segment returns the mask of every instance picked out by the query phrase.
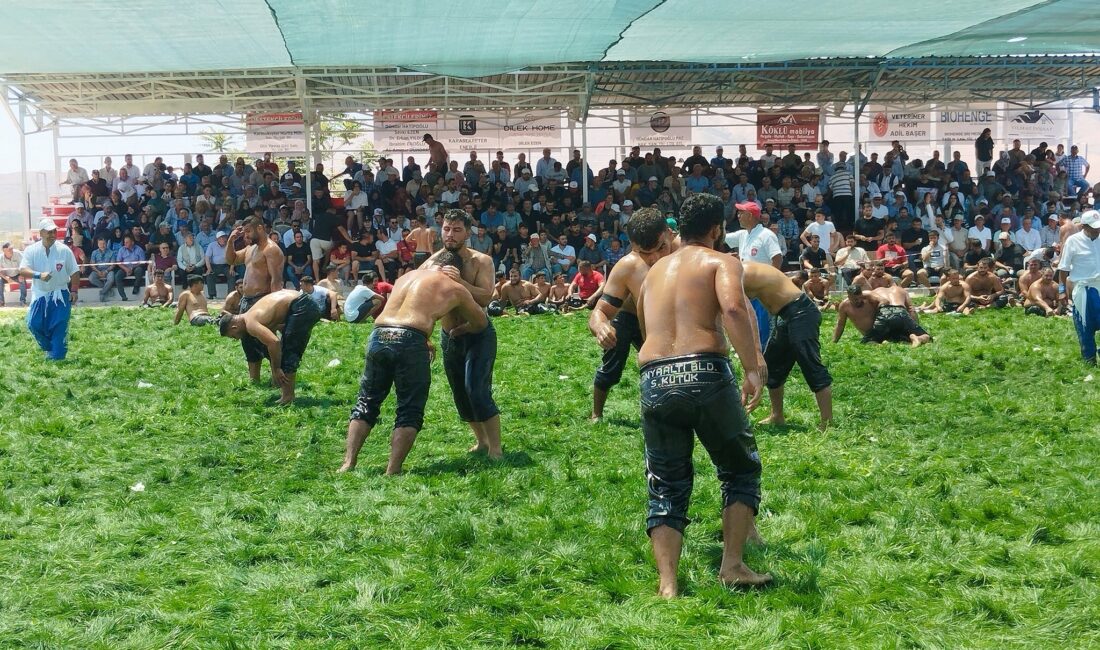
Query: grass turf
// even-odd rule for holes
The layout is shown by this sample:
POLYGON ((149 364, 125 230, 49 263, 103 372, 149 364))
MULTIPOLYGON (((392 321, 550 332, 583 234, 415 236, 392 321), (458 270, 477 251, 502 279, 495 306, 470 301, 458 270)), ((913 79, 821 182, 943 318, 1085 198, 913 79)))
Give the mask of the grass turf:
POLYGON ((927 647, 1086 646, 1100 644, 1100 505, 1097 382, 1085 382, 1069 322, 988 311, 969 318, 925 317, 936 343, 921 349, 860 346, 854 332, 822 349, 834 375, 837 425, 826 434, 816 433, 814 401, 796 371, 788 390, 788 427, 756 427, 765 468, 760 528, 769 543, 748 553, 750 566, 776 574, 777 586, 759 593, 728 592, 715 581, 721 548, 717 481, 702 449, 695 451, 698 474, 680 575, 685 598, 666 604, 652 596, 657 581, 644 528, 645 493, 634 362, 611 397, 605 423, 589 425, 590 382, 599 354, 580 316, 498 320, 497 398, 502 409, 506 458, 499 466, 464 454, 473 437, 456 416, 437 360, 426 423, 400 477, 383 478, 392 398, 353 475, 336 475, 369 326, 319 324, 300 373, 298 406, 273 407, 276 390, 248 384, 240 347, 209 328, 171 327, 168 311, 77 309, 68 362, 45 363, 15 310, 0 314, 0 344, 5 353, 0 390, 5 397, 0 437, 0 647, 461 647, 523 645, 542 647, 927 647))

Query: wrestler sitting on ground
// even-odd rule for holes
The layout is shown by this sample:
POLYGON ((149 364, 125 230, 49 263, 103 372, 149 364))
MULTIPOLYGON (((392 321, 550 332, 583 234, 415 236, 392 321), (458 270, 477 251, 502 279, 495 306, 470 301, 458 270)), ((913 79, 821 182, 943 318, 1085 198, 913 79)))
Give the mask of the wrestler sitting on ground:
POLYGON ((345 459, 338 472, 354 469, 362 445, 379 418, 379 412, 392 387, 395 388, 397 404, 389 458, 385 474, 398 475, 422 425, 431 379, 430 364, 435 352, 431 337, 437 321, 448 315, 455 325, 451 330, 451 336, 475 334, 488 328, 488 319, 467 288, 442 271, 447 267, 462 272, 463 261, 459 253, 446 250, 431 257, 420 269, 406 273, 398 279, 382 313, 378 315, 367 346, 365 367, 356 404, 352 411, 348 426, 345 459))
POLYGON ((221 311, 224 313, 236 314, 240 312, 240 302, 243 295, 243 279, 236 279, 233 290, 226 297, 221 311))
POLYGON ((1048 267, 1041 270, 1040 279, 1031 283, 1025 296, 1024 303, 1025 313, 1030 315, 1047 316, 1061 315, 1065 313, 1064 305, 1060 303, 1059 298, 1058 284, 1054 281, 1054 270, 1048 267))
POLYGON ((167 307, 171 305, 172 292, 172 288, 164 282, 164 271, 158 269, 154 273, 154 279, 153 283, 146 287, 144 291, 143 301, 140 307, 167 307))
POLYGON ((809 269, 809 278, 802 284, 801 289, 821 311, 828 311, 836 307, 829 299, 829 284, 822 276, 821 269, 815 268, 809 269))
POLYGON ((192 275, 187 277, 188 289, 181 293, 174 319, 174 325, 178 325, 185 312, 189 322, 192 326, 202 326, 216 323, 218 321, 208 313, 206 298, 203 292, 204 284, 204 277, 197 275, 192 275))
POLYGON ((1003 308, 1009 305, 1011 298, 1006 292, 1001 280, 992 270, 992 260, 986 256, 978 262, 976 271, 967 276, 966 280, 970 288, 974 309, 1003 308))
POLYGON ((315 303, 309 296, 294 290, 282 290, 260 297, 246 313, 237 315, 223 314, 219 322, 221 336, 241 340, 248 366, 250 378, 255 382, 260 380, 261 363, 265 357, 269 360, 273 383, 281 389, 281 396, 278 403, 283 405, 291 403, 295 396, 296 373, 308 344, 312 330, 321 317, 320 311, 315 303), (281 338, 275 333, 282 331, 281 338))
POLYGON ((961 315, 969 315, 972 311, 971 290, 966 281, 962 280, 961 275, 956 268, 947 268, 944 279, 930 308, 923 310, 927 313, 953 313, 961 315))

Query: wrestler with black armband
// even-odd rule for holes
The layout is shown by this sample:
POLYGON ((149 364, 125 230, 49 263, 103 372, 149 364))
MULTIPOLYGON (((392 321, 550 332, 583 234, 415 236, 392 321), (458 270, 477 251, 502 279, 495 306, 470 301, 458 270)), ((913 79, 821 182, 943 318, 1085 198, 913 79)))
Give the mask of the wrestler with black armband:
POLYGON ((593 385, 593 406, 591 420, 596 421, 602 418, 605 405, 610 389, 619 383, 628 358, 631 346, 638 350, 642 343, 634 299, 651 265, 677 249, 678 241, 670 230, 663 214, 655 208, 642 208, 634 213, 624 227, 631 242, 631 251, 616 263, 608 275, 588 322, 589 330, 604 350, 602 361, 595 374, 593 385))
POLYGON ((760 501, 761 463, 746 411, 758 405, 765 380, 752 325, 752 310, 742 289, 742 262, 713 248, 722 234, 723 203, 711 194, 697 194, 684 201, 680 223, 681 249, 656 262, 643 282, 636 302, 644 342, 638 354, 641 367, 641 415, 649 496, 647 524, 659 575, 658 596, 670 598, 678 595, 677 571, 694 477, 692 457, 695 436, 700 439, 715 466, 722 485, 723 556, 718 578, 728 586, 761 586, 771 581, 771 576, 753 571, 743 562, 743 549, 760 501), (744 369, 743 392, 738 390, 737 379, 728 355, 731 342, 744 369))
POLYGON ((423 424, 424 410, 428 397, 431 379, 430 363, 435 351, 431 338, 436 322, 445 317, 451 319, 453 336, 479 333, 488 327, 487 317, 468 289, 448 274, 447 269, 462 272, 463 260, 457 252, 441 251, 418 270, 409 272, 399 278, 383 310, 376 318, 366 351, 366 361, 357 402, 351 413, 348 427, 345 459, 339 471, 344 472, 354 468, 362 445, 379 418, 380 409, 391 389, 395 387, 397 403, 390 455, 386 470, 387 475, 398 474, 423 424))

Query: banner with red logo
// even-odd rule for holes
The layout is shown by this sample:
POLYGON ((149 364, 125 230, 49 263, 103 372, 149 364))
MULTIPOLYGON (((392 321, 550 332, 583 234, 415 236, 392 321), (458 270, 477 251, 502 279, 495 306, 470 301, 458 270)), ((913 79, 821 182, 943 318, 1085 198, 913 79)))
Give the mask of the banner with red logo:
POLYGON ((916 107, 902 107, 872 106, 867 109, 864 114, 870 125, 868 142, 890 142, 894 141, 907 142, 925 142, 931 140, 932 112, 928 106, 916 107))
POLYGON ((757 149, 764 149, 766 144, 780 149, 792 144, 799 149, 816 149, 821 139, 820 110, 796 110, 774 111, 761 110, 757 112, 757 149))

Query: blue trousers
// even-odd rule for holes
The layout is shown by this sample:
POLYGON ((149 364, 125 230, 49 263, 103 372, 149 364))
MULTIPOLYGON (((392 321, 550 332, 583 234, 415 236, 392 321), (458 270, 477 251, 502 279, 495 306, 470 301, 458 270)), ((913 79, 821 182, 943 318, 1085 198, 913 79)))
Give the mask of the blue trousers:
POLYGON ((36 297, 31 304, 27 317, 27 325, 41 349, 47 353, 47 358, 51 360, 63 360, 67 353, 67 335, 71 311, 71 302, 68 290, 61 290, 61 300, 56 300, 47 295, 36 297))
POLYGON ((771 321, 771 315, 766 309, 760 301, 752 298, 751 303, 755 311, 759 330, 761 350, 764 350, 770 337, 771 321))
POLYGON ((1100 291, 1093 287, 1086 287, 1085 292, 1085 301, 1078 301, 1075 294, 1073 310, 1073 320, 1079 340, 1082 356, 1086 362, 1095 363, 1097 354, 1096 334, 1100 329, 1100 291))

